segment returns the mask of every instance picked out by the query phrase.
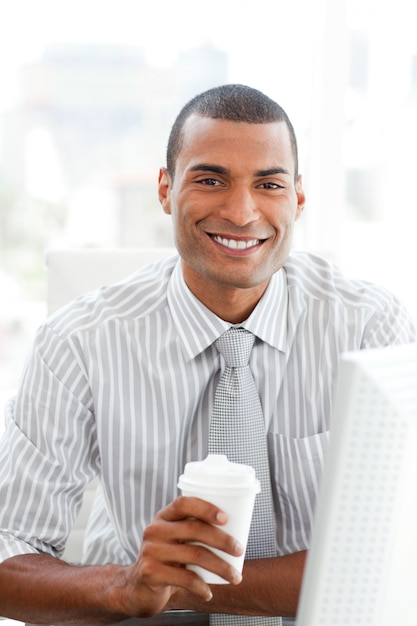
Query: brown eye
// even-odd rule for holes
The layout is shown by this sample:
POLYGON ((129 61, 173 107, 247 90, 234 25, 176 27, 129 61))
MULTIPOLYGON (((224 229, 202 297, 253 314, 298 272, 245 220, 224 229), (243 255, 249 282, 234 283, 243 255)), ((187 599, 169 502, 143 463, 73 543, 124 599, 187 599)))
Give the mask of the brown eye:
POLYGON ((281 183, 274 183, 270 181, 269 182, 263 183, 262 183, 259 185, 261 189, 273 189, 271 190, 280 189, 285 189, 285 186, 280 184, 281 183))
POLYGON ((269 189, 273 190, 278 189, 283 189, 284 187, 284 186, 274 182, 266 182, 259 185, 264 189, 269 189))
POLYGON ((200 179, 199 183, 211 186, 215 186, 216 185, 220 182, 213 178, 206 178, 201 180, 200 179))

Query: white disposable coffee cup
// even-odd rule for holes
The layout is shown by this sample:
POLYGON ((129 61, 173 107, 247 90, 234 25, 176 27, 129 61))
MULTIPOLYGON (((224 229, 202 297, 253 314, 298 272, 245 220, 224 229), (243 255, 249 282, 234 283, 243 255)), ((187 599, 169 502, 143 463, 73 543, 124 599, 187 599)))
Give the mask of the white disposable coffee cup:
MULTIPOLYGON (((223 530, 234 537, 246 549, 256 493, 260 493, 260 484, 255 475, 255 471, 251 466, 230 462, 225 455, 209 454, 204 461, 187 463, 183 473, 179 479, 178 486, 184 496, 194 496, 213 503, 227 513, 229 519, 227 523, 221 526, 223 530)), ((195 572, 209 584, 226 584, 229 582, 217 575, 196 565, 191 564, 186 567, 195 572)), ((214 548, 206 546, 210 550, 234 566, 237 571, 242 572, 244 560, 244 554, 236 557, 214 548)))

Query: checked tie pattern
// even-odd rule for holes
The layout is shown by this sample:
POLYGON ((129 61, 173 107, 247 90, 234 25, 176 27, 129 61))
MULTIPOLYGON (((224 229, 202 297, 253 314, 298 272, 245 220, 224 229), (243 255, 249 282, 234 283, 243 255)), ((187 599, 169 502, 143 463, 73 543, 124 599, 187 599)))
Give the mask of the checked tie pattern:
MULTIPOLYGON (((255 339, 254 335, 243 328, 233 326, 215 341, 216 348, 224 358, 226 366, 220 378, 216 389, 209 435, 209 453, 226 455, 230 461, 247 464, 254 468, 261 485, 261 493, 256 496, 252 521, 245 558, 250 559, 263 558, 276 556, 275 521, 264 418, 260 400, 249 364, 249 360, 255 339)), ((269 618, 220 614, 211 614, 210 621, 211 626, 253 626, 270 625, 278 626, 282 623, 280 617, 269 618)))

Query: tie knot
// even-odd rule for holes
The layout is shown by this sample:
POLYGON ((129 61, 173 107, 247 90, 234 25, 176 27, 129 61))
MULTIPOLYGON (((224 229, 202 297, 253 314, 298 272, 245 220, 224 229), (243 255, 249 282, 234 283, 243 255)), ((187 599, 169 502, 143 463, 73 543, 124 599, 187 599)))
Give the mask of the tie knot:
POLYGON ((242 367, 248 364, 255 338, 255 336, 250 332, 240 327, 236 328, 231 328, 218 338, 215 342, 216 347, 225 359, 227 367, 242 367))

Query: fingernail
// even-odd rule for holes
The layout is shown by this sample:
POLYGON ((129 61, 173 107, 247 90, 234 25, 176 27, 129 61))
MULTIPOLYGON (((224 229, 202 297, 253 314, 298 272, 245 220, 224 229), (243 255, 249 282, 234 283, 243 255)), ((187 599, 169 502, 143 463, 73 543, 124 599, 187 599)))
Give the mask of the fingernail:
POLYGON ((233 583, 235 584, 239 584, 242 580, 243 577, 242 576, 240 572, 235 571, 233 577, 233 583))
POLYGON ((227 522, 228 518, 226 514, 224 512, 220 511, 219 511, 216 516, 216 521, 217 519, 218 523, 223 524, 227 522))
POLYGON ((244 550, 244 547, 237 541, 235 541, 235 552, 239 555, 243 554, 244 550))

